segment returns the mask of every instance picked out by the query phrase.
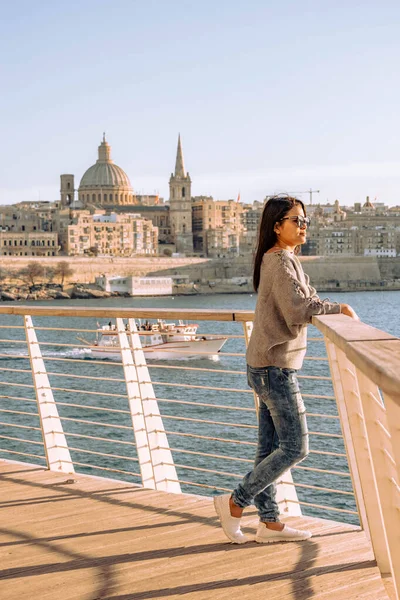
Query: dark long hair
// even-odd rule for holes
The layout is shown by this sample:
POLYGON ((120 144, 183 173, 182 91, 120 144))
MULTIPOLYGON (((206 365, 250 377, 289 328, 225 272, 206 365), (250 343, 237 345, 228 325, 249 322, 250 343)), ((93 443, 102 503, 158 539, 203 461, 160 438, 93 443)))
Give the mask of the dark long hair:
MULTIPOLYGON (((274 230, 275 224, 282 220, 291 209, 297 204, 301 206, 306 216, 305 206, 302 201, 294 197, 286 195, 278 195, 269 198, 264 207, 260 223, 258 234, 258 239, 256 252, 254 260, 253 283, 254 289, 257 293, 259 285, 261 265, 264 254, 276 244, 277 240, 277 236, 274 230)), ((299 252, 299 246, 297 246, 295 252, 299 252)))

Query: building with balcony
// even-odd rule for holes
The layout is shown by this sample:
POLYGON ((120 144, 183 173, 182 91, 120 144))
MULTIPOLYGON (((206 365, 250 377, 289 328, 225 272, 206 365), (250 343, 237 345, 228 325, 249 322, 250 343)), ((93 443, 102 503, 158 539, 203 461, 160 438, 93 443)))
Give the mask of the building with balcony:
POLYGON ((192 214, 194 247, 196 251, 203 252, 208 256, 221 256, 239 253, 239 242, 243 227, 241 216, 243 211, 243 205, 233 200, 214 200, 212 197, 202 196, 192 198, 192 214))
POLYGON ((158 254, 158 229, 148 220, 144 219, 138 214, 133 213, 120 215, 115 213, 107 214, 103 211, 92 214, 88 211, 79 211, 67 229, 67 240, 65 250, 68 255, 98 254, 109 256, 126 256, 141 255, 154 256, 158 254))

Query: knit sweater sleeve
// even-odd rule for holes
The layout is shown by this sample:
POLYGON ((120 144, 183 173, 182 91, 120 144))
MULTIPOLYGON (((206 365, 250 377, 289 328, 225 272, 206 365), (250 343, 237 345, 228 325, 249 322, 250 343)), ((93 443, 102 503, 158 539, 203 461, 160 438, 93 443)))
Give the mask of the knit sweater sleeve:
POLYGON ((304 273, 305 281, 309 291, 309 296, 318 298, 317 290, 310 284, 310 279, 308 275, 304 273))
POLYGON ((328 314, 336 314, 340 313, 340 304, 326 300, 321 300, 317 294, 316 290, 309 283, 309 279, 301 269, 300 276, 292 261, 286 254, 282 253, 280 257, 278 269, 272 289, 275 301, 279 304, 282 316, 290 329, 309 323, 313 315, 328 314))

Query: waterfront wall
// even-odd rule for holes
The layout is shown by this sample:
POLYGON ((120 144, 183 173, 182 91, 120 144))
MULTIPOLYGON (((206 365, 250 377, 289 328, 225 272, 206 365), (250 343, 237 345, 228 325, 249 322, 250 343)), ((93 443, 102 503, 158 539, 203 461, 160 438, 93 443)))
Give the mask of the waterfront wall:
POLYGON ((73 273, 66 281, 67 284, 78 283, 94 283, 96 278, 104 274, 111 276, 130 276, 141 277, 151 274, 164 273, 170 270, 180 273, 182 268, 193 266, 195 270, 210 259, 202 258, 138 257, 128 258, 80 257, 40 257, 11 257, 1 258, 0 266, 8 272, 7 281, 17 279, 18 273, 30 263, 39 261, 46 269, 54 269, 58 262, 67 262, 73 273))
MULTIPOLYGON (((250 279, 252 275, 252 258, 246 256, 233 259, 183 258, 162 257, 112 258, 54 257, 43 258, 39 261, 45 268, 52 269, 60 260, 67 261, 73 273, 65 283, 67 287, 77 283, 93 283, 101 274, 141 277, 148 275, 159 276, 172 276, 187 275, 191 284, 177 288, 176 292, 203 293, 238 291, 244 292, 252 290, 250 279), (249 278, 249 283, 230 281, 234 278, 249 278)), ((350 257, 301 257, 302 263, 314 286, 321 291, 337 289, 343 290, 360 289, 378 289, 384 287, 388 289, 400 289, 400 257, 386 258, 354 256, 350 257)), ((33 257, 9 257, 1 260, 1 266, 9 275, 7 282, 18 284, 18 272, 26 267, 29 262, 38 261, 33 257)))
MULTIPOLYGON (((313 285, 321 291, 341 290, 345 291, 354 290, 388 289, 400 289, 400 257, 394 258, 384 258, 355 256, 347 257, 300 257, 301 262, 313 285)), ((209 289, 208 293, 219 292, 226 292, 233 289, 241 292, 253 291, 251 281, 245 286, 229 281, 235 278, 252 278, 252 259, 247 257, 239 257, 230 261, 214 260, 202 265, 186 265, 181 267, 180 272, 188 275, 190 280, 196 283, 196 287, 202 291, 209 289)), ((173 274, 173 270, 165 272, 158 271, 157 275, 166 274, 173 274)))

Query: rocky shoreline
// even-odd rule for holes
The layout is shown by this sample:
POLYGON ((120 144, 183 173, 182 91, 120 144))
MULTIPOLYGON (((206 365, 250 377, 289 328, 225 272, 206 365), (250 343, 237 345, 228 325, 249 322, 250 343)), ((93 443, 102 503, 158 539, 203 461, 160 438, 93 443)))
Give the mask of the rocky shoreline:
POLYGON ((17 286, 13 285, 4 285, 0 287, 0 301, 8 301, 57 300, 79 299, 102 298, 106 298, 114 296, 126 296, 130 294, 111 293, 101 290, 98 286, 81 284, 64 289, 60 284, 42 284, 17 286))
MULTIPOLYGON (((78 284, 67 286, 51 283, 17 286, 9 284, 0 286, 0 302, 61 300, 78 299, 99 299, 113 297, 140 297, 124 292, 108 292, 93 284, 78 284)), ((226 294, 248 294, 254 292, 251 283, 241 286, 233 285, 229 282, 219 281, 211 284, 179 284, 174 287, 172 295, 203 295, 226 294)), ((318 293, 373 291, 400 291, 400 280, 391 282, 382 281, 378 284, 370 282, 347 282, 347 284, 318 285, 318 293)))

